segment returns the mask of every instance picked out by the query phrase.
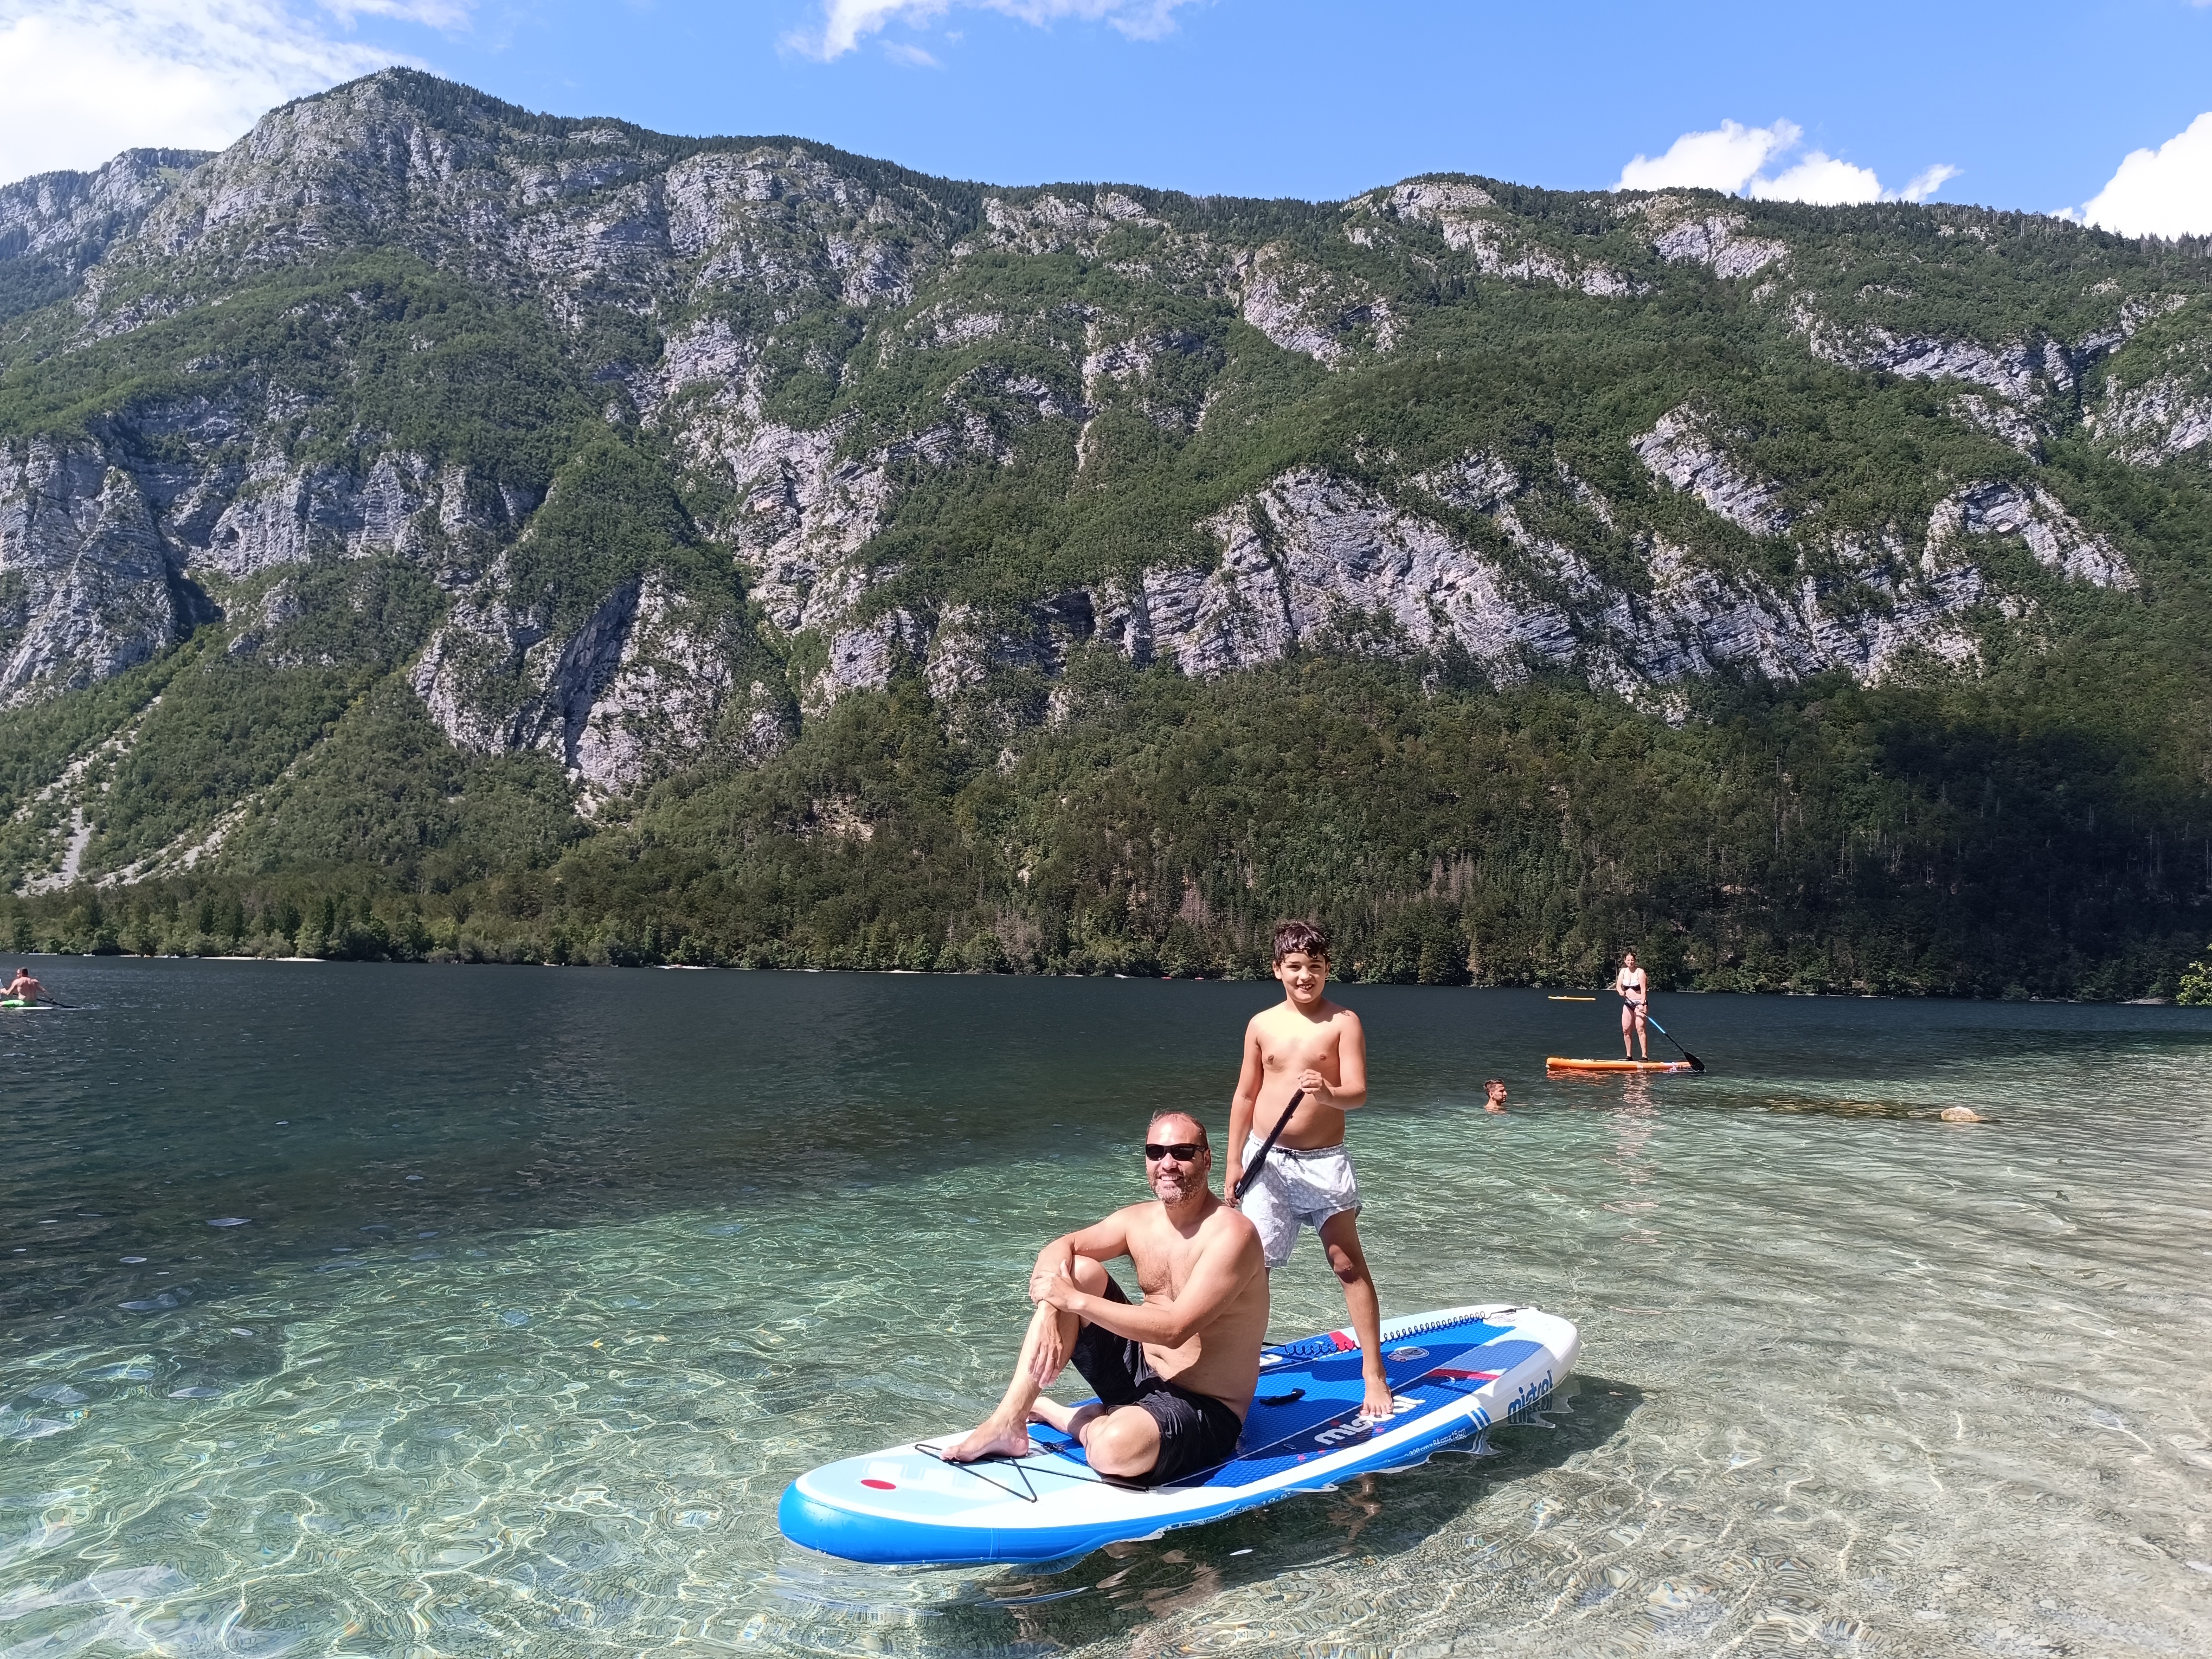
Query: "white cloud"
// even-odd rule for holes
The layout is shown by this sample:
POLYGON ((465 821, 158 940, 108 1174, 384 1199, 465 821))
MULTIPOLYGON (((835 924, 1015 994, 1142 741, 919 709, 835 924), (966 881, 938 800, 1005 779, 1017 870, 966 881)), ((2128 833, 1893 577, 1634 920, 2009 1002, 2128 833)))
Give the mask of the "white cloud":
POLYGON ((933 21, 957 4, 991 9, 1039 27, 1066 18, 1107 22, 1131 38, 1154 40, 1173 28, 1172 11, 1194 0, 823 0, 821 23, 817 30, 797 32, 784 38, 786 46, 827 62, 854 50, 862 40, 896 21, 916 27, 933 21))
POLYGON ((883 43, 883 50, 886 57, 908 67, 928 68, 942 67, 938 59, 923 48, 909 43, 887 40, 883 43))
POLYGON ((1614 190, 1708 189, 1761 199, 1796 201, 1826 205, 1876 201, 1923 201, 1960 171, 1948 164, 1931 165, 1900 190, 1885 191, 1875 172, 1813 149, 1771 177, 1764 169, 1794 151, 1802 137, 1802 128, 1785 118, 1765 127, 1750 127, 1726 119, 1718 129, 1682 134, 1663 155, 1655 158, 1640 154, 1625 166, 1614 190))
POLYGON ((1654 159, 1639 154, 1626 166, 1614 188, 1644 191, 1673 188, 1707 188, 1734 195, 1751 182, 1771 157, 1793 148, 1802 136, 1801 130, 1788 120, 1778 120, 1769 127, 1749 127, 1725 119, 1718 130, 1685 133, 1662 155, 1654 159))
POLYGON ((2172 236, 2212 234, 2212 112, 2207 112, 2157 149, 2140 149, 2126 156, 2102 191, 2082 208, 2080 217, 2121 234, 2172 236))
POLYGON ((295 9, 284 0, 0 0, 0 181, 58 168, 94 168, 124 149, 146 145, 215 149, 233 142, 270 107, 391 64, 392 54, 337 34, 337 28, 362 13, 449 28, 465 20, 465 0, 333 0, 319 13, 295 9))
POLYGON ((1752 179, 1749 192, 1755 199, 1796 201, 1820 205, 1835 205, 1881 200, 1883 194, 1878 176, 1871 171, 1813 150, 1774 178, 1761 177, 1752 179))
MULTIPOLYGON (((1959 175, 1960 169, 1954 166, 1939 163, 1928 167, 1911 179, 1889 199, 1898 199, 1911 203, 1917 203, 1929 199, 1951 179, 1959 175)), ((2212 0, 2203 0, 2203 3, 2212 4, 2212 0)))

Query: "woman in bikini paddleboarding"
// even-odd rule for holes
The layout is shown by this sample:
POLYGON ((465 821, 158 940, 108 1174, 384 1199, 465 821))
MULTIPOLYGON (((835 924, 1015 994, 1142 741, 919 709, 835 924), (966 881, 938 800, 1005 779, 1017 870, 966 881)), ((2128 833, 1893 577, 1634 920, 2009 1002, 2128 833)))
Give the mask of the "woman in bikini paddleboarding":
POLYGON ((1626 953, 1612 988, 1623 1000, 1621 1023, 1625 1057, 1632 1060, 1638 1057, 1632 1047, 1632 1035, 1643 1051, 1640 1058, 1649 1060, 1646 1018, 1648 1005, 1648 975, 1638 964, 1633 951, 1626 953))

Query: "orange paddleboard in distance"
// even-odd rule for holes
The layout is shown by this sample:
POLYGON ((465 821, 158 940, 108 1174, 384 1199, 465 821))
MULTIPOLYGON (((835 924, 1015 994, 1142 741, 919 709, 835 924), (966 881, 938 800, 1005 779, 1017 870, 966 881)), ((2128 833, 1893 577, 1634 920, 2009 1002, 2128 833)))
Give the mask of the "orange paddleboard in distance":
POLYGON ((1565 1058, 1554 1056, 1547 1058, 1547 1065, 1549 1069, 1579 1071, 1672 1073, 1692 1072, 1694 1068, 1686 1061, 1658 1061, 1601 1059, 1565 1058))

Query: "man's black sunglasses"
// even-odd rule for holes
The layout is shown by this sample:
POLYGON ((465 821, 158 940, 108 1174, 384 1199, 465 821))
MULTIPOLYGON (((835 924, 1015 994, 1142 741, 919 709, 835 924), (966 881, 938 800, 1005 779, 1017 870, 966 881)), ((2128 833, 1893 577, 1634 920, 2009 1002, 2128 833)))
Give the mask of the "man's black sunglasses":
POLYGON ((1178 1143, 1169 1145, 1146 1143, 1143 1151, 1148 1161, 1160 1161, 1172 1157, 1177 1162, 1186 1164, 1193 1163, 1204 1147, 1197 1143, 1178 1143))

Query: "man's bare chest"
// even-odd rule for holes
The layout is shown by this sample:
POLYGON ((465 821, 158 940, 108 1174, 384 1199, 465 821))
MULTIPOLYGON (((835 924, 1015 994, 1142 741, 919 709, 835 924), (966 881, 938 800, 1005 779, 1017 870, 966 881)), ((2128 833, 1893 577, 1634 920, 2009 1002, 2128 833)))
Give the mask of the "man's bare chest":
POLYGON ((1187 1283, 1199 1252, 1195 1243, 1173 1235, 1171 1244, 1157 1240, 1146 1241, 1133 1252, 1138 1283, 1147 1299, 1174 1298, 1187 1283))

